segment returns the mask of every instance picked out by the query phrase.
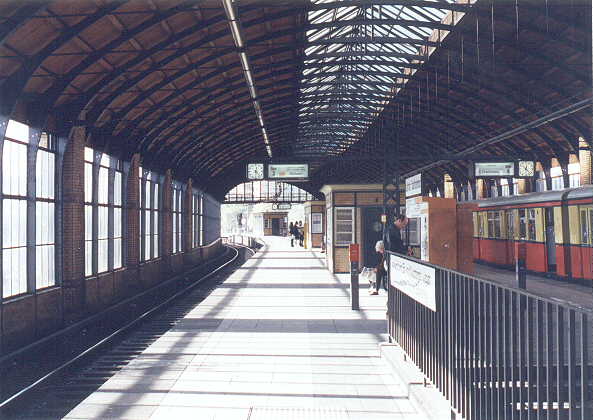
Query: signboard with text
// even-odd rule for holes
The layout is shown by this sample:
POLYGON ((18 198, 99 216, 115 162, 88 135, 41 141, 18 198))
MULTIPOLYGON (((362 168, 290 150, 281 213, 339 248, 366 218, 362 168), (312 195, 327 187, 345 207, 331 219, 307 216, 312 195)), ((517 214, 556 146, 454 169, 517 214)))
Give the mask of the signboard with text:
POLYGON ((474 177, 515 177, 515 162, 509 161, 511 162, 474 162, 474 177))
POLYGON ((308 164, 268 164, 268 178, 273 179, 307 179, 309 174, 308 171, 308 164))
POLYGON ((391 285, 398 289, 421 304, 436 312, 436 273, 434 268, 420 264, 410 260, 390 254, 389 256, 390 262, 390 269, 389 273, 391 285))
POLYGON ((406 197, 416 196, 417 195, 421 195, 422 191, 422 174, 418 174, 411 177, 406 178, 405 182, 406 188, 406 197))

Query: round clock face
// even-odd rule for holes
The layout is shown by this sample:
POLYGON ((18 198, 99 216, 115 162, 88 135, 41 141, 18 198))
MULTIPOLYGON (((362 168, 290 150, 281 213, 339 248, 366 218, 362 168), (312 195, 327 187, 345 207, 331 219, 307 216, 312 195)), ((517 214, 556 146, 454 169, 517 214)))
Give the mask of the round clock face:
POLYGON ((256 163, 254 164, 248 164, 247 171, 247 178, 250 179, 263 179, 264 177, 264 165, 260 163, 256 163))
POLYGON ((519 176, 522 177, 531 177, 535 175, 535 165, 533 161, 519 161, 519 176))

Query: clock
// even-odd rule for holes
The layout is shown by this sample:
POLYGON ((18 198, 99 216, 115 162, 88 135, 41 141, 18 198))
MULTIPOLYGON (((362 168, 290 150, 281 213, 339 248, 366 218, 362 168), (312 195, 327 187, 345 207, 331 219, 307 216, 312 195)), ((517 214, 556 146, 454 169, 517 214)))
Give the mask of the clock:
POLYGON ((532 161, 519 161, 518 164, 518 176, 521 177, 533 177, 535 174, 535 163, 532 161))
POLYGON ((249 163, 247 166, 247 178, 250 180, 260 180, 264 178, 264 164, 262 163, 249 163))

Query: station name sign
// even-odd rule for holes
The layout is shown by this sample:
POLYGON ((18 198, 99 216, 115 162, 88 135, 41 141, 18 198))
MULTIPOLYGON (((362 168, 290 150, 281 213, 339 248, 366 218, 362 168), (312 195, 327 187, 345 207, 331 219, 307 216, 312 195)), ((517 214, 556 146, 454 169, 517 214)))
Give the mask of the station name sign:
POLYGON ((406 197, 410 197, 422 194, 422 174, 418 174, 411 177, 406 178, 405 182, 406 190, 406 197))
POLYGON ((301 180, 309 178, 309 169, 308 164, 268 164, 268 169, 267 173, 269 179, 282 179, 301 180))

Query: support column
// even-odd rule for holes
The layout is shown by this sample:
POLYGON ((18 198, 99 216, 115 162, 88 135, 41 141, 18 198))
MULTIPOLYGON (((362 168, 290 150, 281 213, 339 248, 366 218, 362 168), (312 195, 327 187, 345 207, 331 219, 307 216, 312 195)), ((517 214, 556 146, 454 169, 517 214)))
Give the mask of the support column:
POLYGON ((126 235, 125 240, 125 244, 124 263, 126 267, 125 274, 125 279, 128 286, 128 294, 132 294, 136 290, 141 289, 139 272, 140 252, 140 202, 139 176, 140 158, 140 154, 134 154, 130 161, 125 187, 125 218, 126 222, 124 231, 126 235))
POLYGON ((62 281, 64 305, 64 318, 66 322, 71 322, 81 318, 84 314, 86 297, 84 269, 85 257, 84 234, 85 230, 84 213, 84 151, 86 135, 86 128, 78 126, 71 130, 64 155, 62 184, 63 188, 63 276, 62 281))
POLYGON ((444 198, 455 198, 455 186, 451 177, 448 173, 443 176, 444 194, 444 198))

